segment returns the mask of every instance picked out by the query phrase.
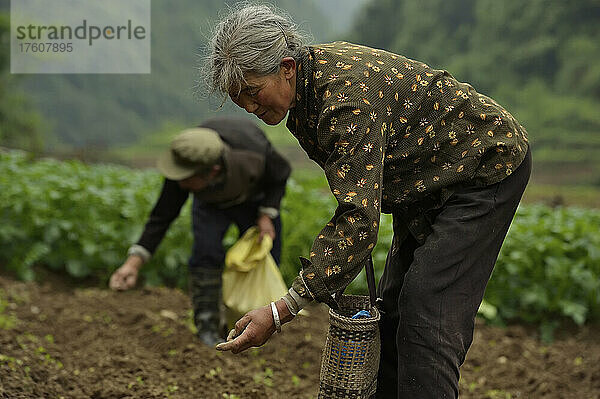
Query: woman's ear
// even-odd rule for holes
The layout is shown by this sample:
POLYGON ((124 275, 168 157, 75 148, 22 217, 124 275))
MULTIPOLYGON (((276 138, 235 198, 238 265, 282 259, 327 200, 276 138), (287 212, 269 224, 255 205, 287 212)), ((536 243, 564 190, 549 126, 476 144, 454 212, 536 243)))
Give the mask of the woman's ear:
POLYGON ((280 64, 281 70, 283 71, 283 75, 287 80, 294 78, 296 73, 296 62, 294 58, 292 57, 284 57, 281 62, 280 64))

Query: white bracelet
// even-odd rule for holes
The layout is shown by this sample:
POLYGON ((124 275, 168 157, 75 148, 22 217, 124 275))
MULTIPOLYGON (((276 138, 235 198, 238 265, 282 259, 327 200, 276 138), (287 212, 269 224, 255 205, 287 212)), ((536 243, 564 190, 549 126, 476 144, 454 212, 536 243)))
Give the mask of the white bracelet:
POLYGON ((281 324, 278 311, 276 306, 275 303, 276 302, 272 302, 270 303, 273 317, 275 326, 277 332, 281 332, 281 324))

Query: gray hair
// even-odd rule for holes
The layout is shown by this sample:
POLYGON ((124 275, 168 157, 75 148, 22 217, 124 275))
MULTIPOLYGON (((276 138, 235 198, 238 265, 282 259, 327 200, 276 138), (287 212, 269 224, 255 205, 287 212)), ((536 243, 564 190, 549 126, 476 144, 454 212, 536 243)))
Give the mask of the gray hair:
POLYGON ((270 75, 279 71, 281 60, 285 57, 292 57, 298 61, 307 40, 307 35, 303 33, 287 14, 278 10, 274 6, 261 4, 253 4, 245 2, 236 4, 236 9, 230 9, 228 14, 221 19, 216 26, 208 45, 207 54, 204 61, 203 73, 205 82, 212 91, 226 94, 232 91, 239 93, 248 73, 263 76, 270 75))

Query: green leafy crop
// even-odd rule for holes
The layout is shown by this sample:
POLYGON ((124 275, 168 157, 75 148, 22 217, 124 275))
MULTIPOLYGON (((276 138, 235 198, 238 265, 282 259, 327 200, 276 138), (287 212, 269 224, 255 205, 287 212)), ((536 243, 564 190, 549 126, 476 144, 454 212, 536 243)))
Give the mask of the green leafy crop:
MULTIPOLYGON (((21 152, 0 152, 0 265, 14 271, 21 279, 30 280, 35 277, 33 265, 37 265, 64 272, 75 278, 94 278, 105 284, 113 271, 124 261, 127 248, 137 240, 161 187, 161 177, 153 171, 141 171, 113 165, 86 165, 77 161, 33 160, 21 152)), ((567 317, 578 324, 600 319, 600 211, 580 208, 551 208, 540 205, 520 206, 500 254, 480 312, 484 317, 498 322, 518 320, 539 324, 547 331, 567 317)), ((314 238, 334 213, 335 203, 323 176, 299 173, 290 179, 282 205, 283 243, 281 270, 288 285, 299 272, 298 256, 308 256, 314 238)), ((186 265, 192 243, 189 200, 180 217, 172 226, 156 254, 142 270, 146 285, 186 286, 186 265)), ((381 275, 393 234, 390 215, 382 215, 378 244, 373 253, 377 275, 381 275)), ((362 272, 348 289, 355 293, 366 293, 366 280, 362 272)), ((235 241, 235 229, 231 229, 224 242, 229 245, 235 241)))

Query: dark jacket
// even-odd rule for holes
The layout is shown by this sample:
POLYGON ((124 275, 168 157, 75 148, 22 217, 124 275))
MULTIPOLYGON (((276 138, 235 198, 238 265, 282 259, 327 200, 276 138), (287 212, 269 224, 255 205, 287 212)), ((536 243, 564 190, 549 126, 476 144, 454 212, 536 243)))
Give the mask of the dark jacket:
POLYGON ((296 106, 290 112, 287 125, 309 156, 322 167, 338 204, 334 215, 315 240, 301 277, 295 279, 293 287, 302 296, 329 303, 333 294, 343 291, 361 270, 377 241, 380 211, 402 216, 409 231, 422 244, 430 229, 424 211, 441 207, 457 186, 463 184, 490 185, 502 180, 519 166, 528 149, 527 132, 506 110, 490 98, 475 91, 470 85, 459 82, 446 71, 433 69, 422 63, 385 51, 342 42, 309 47, 299 62, 296 86, 296 106))
MULTIPOLYGON (((199 200, 216 208, 225 208, 251 201, 262 207, 279 209, 281 200, 284 194, 286 183, 291 171, 290 165, 271 145, 260 128, 249 120, 241 118, 215 118, 205 122, 199 126, 215 130, 227 145, 223 158, 224 164, 223 179, 201 191, 194 194, 199 200)), ((143 232, 137 244, 154 253, 173 220, 178 216, 189 195, 188 191, 181 188, 176 181, 165 179, 160 195, 153 209, 143 232)))

